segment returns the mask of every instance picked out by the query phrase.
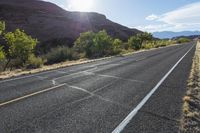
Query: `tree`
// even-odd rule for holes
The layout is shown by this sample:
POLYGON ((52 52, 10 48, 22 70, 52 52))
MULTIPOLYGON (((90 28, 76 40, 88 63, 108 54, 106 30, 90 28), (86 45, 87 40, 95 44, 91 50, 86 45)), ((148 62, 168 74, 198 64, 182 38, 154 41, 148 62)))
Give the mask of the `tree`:
POLYGON ((152 41, 153 39, 153 37, 151 33, 143 32, 145 33, 138 34, 135 36, 130 37, 128 41, 129 46, 134 49, 137 50, 143 47, 141 46, 148 41, 152 41))
POLYGON ((38 42, 35 38, 34 40, 31 36, 29 36, 23 31, 19 29, 17 29, 13 32, 11 32, 5 33, 4 38, 6 42, 7 48, 9 48, 5 51, 6 57, 8 60, 7 65, 6 63, 5 70, 12 59, 20 59, 22 63, 22 65, 24 65, 28 59, 31 54, 32 54, 35 47, 38 42))
POLYGON ((99 31, 96 35, 94 39, 94 46, 95 46, 93 50, 93 55, 96 57, 100 57, 109 55, 113 53, 113 49, 112 45, 113 43, 113 39, 109 36, 105 30, 101 30, 103 31, 99 31))
POLYGON ((2 34, 5 30, 5 22, 4 21, 0 21, 0 35, 2 35, 2 34))
POLYGON ((78 49, 78 52, 85 52, 86 56, 90 56, 89 57, 92 55, 92 51, 91 50, 93 46, 94 42, 93 40, 95 37, 95 33, 90 31, 83 33, 80 34, 80 37, 76 40, 74 44, 75 44, 74 46, 77 51, 78 49))
POLYGON ((142 43, 141 39, 137 36, 134 36, 130 37, 128 41, 129 47, 133 49, 138 50, 142 47, 142 43))
POLYGON ((145 42, 146 41, 152 41, 153 39, 153 37, 151 33, 145 32, 141 34, 138 34, 137 37, 141 39, 142 42, 141 43, 145 42))
MULTIPOLYGON (((3 46, 0 45, 0 62, 4 60, 5 60, 5 53, 3 49, 3 46)), ((2 35, 5 30, 5 22, 1 21, 0 22, 0 36, 2 36, 2 35)))
POLYGON ((75 49, 76 49, 80 52, 85 52, 86 57, 100 57, 112 54, 113 53, 113 49, 112 45, 113 43, 113 39, 109 36, 105 30, 103 30, 96 33, 90 31, 90 32, 81 33, 79 38, 75 41, 75 46, 74 44, 75 49))

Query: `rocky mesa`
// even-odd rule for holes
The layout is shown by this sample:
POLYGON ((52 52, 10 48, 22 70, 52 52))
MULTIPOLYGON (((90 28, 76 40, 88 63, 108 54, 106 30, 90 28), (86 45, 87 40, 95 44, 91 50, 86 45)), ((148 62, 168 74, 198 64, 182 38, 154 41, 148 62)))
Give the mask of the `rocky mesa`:
POLYGON ((65 10, 54 4, 48 2, 37 0, 0 0, 0 20, 6 21, 7 27, 7 31, 11 31, 17 28, 23 29, 27 33, 32 36, 36 38, 40 41, 39 48, 48 49, 55 46, 59 45, 63 45, 72 46, 77 37, 83 32, 92 31, 96 32, 105 29, 108 33, 110 35, 115 38, 119 38, 125 41, 131 36, 141 32, 140 30, 134 29, 129 28, 113 22, 106 18, 106 16, 101 14, 96 13, 76 12, 70 12, 65 10))

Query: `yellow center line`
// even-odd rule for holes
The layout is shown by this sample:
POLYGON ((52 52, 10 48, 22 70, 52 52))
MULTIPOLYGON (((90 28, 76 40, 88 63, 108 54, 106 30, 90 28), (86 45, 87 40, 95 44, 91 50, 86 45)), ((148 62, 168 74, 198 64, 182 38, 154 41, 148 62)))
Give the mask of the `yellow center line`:
POLYGON ((27 98, 40 94, 46 92, 50 91, 63 86, 67 84, 60 84, 60 85, 49 88, 39 91, 26 95, 21 97, 10 100, 2 103, 0 103, 0 107, 13 103, 27 98))

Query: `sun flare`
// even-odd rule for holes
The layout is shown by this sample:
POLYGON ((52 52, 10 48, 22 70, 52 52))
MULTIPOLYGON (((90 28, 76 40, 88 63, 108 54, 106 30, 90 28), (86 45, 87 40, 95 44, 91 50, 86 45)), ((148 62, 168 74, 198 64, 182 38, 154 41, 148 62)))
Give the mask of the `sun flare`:
POLYGON ((71 0, 70 3, 70 5, 73 10, 80 11, 86 11, 86 12, 91 10, 91 9, 94 5, 94 0, 71 0))

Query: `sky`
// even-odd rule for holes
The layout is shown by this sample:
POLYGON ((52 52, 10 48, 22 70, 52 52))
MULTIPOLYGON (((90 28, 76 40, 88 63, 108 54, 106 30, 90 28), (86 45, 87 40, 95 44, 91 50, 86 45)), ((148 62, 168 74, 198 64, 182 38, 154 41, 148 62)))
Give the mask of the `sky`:
POLYGON ((97 12, 106 15, 106 17, 112 21, 116 22, 125 26, 132 28, 136 28, 141 30, 150 32, 161 31, 191 31, 200 30, 200 0, 44 0, 49 1, 56 4, 61 7, 69 11, 76 11, 93 12, 97 12))

